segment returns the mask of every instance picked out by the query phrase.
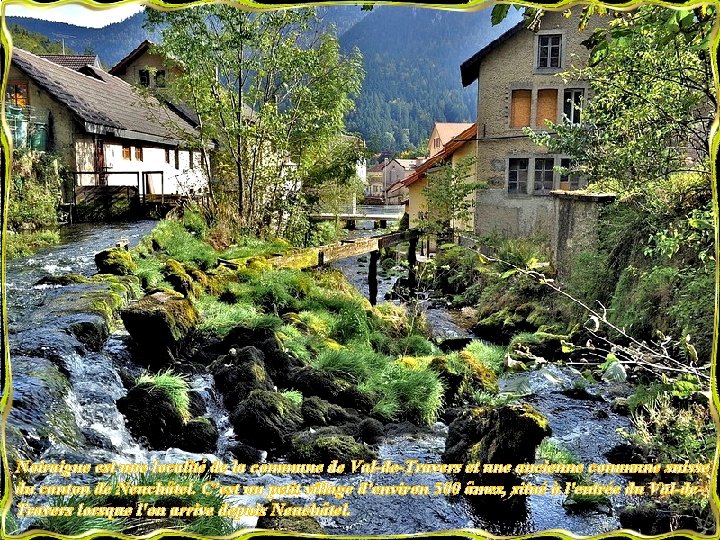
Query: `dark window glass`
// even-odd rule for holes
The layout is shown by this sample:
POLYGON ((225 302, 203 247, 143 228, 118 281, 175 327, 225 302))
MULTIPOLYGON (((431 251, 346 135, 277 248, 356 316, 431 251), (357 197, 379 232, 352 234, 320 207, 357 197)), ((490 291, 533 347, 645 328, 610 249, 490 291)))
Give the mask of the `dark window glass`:
POLYGON ((547 195, 553 188, 554 162, 554 158, 535 158, 534 187, 533 193, 536 195, 547 195))
POLYGON ((149 87, 150 83, 150 75, 149 70, 139 70, 139 83, 140 85, 145 87, 149 87))
POLYGON ((155 83, 156 87, 160 87, 161 88, 166 86, 166 74, 165 70, 159 70, 156 72, 155 79, 155 83))
POLYGON ((567 122, 571 124, 579 124, 580 122, 582 101, 584 96, 584 89, 568 89, 564 91, 563 105, 563 112, 567 122))
POLYGON ((509 160, 508 187, 508 193, 520 193, 525 194, 527 191, 528 167, 528 158, 513 158, 509 160))
POLYGON ((561 68, 561 58, 562 36, 558 34, 556 35, 542 35, 538 37, 538 51, 537 68, 561 68))

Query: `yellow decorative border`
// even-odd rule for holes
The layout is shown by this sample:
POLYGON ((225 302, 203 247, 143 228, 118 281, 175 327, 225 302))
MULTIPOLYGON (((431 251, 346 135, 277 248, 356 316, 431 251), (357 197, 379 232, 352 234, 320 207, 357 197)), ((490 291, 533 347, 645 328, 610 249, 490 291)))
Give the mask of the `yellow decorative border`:
MULTIPOLYGON (((512 537, 493 535, 478 529, 463 529, 402 535, 372 535, 360 537, 368 540, 379 539, 407 539, 433 537, 463 537, 478 540, 490 539, 495 540, 511 538, 521 540, 543 537, 552 537, 564 540, 618 538, 645 538, 662 539, 680 537, 699 539, 720 538, 720 501, 717 486, 720 450, 720 397, 718 391, 717 366, 720 313, 720 216, 718 175, 720 140, 718 129, 720 121, 720 82, 718 61, 720 56, 720 1, 671 3, 666 1, 647 2, 632 0, 615 4, 591 0, 584 2, 569 0, 546 4, 520 0, 513 2, 499 2, 556 11, 578 5, 595 5, 615 10, 632 9, 646 4, 657 5, 668 8, 685 9, 708 5, 715 6, 715 21, 711 42, 713 76, 719 104, 711 130, 712 187, 715 233, 715 309, 713 321, 714 335, 711 364, 711 413, 716 425, 718 436, 712 472, 710 500, 716 526, 715 536, 703 535, 693 531, 681 530, 649 537, 626 529, 590 536, 578 535, 566 530, 553 529, 512 537)), ((215 2, 211 0, 190 0, 183 4, 169 4, 161 0, 149 0, 141 2, 122 0, 108 4, 90 0, 58 0, 47 4, 32 0, 0 1, 0 14, 3 74, 0 90, 0 121, 2 125, 0 139, 4 161, 3 182, 0 186, 2 228, 0 232, 0 295, 2 342, 2 375, 3 385, 0 406, 2 418, 0 425, 0 453, 2 457, 2 496, 0 503, 2 509, 0 539, 4 534, 6 517, 11 505, 11 479, 5 448, 6 441, 5 428, 12 401, 12 379, 7 328, 7 309, 5 289, 5 241, 8 202, 7 193, 11 169, 11 147, 5 116, 4 96, 10 65, 12 41, 5 22, 5 8, 9 4, 44 9, 73 4, 100 11, 130 4, 141 4, 155 9, 170 10, 184 9, 196 5, 215 2)), ((495 5, 492 0, 471 0, 465 4, 435 4, 431 3, 358 0, 351 2, 312 2, 297 4, 262 4, 249 0, 225 1, 245 10, 260 11, 298 7, 365 5, 391 5, 440 9, 458 11, 474 11, 495 5)), ((92 539, 101 537, 128 540, 166 538, 208 538, 196 534, 167 529, 160 529, 142 536, 131 536, 111 531, 92 530, 78 536, 66 536, 45 532, 31 531, 6 537, 13 539, 51 538, 67 539, 72 538, 92 539)), ((337 535, 314 535, 256 529, 238 530, 230 536, 212 538, 230 538, 240 540, 269 536, 293 538, 318 538, 338 540, 354 540, 359 536, 337 535)))

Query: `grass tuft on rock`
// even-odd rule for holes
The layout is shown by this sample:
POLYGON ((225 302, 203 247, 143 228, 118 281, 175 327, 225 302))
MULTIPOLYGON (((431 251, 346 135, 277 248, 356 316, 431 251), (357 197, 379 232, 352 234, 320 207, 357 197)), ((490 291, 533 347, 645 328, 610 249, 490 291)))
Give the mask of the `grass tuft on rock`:
POLYGON ((170 369, 154 375, 147 373, 143 374, 137 379, 136 384, 138 385, 147 383, 152 385, 157 389, 166 393, 184 420, 188 421, 192 416, 189 410, 190 404, 189 392, 190 388, 187 380, 184 375, 175 373, 170 369))

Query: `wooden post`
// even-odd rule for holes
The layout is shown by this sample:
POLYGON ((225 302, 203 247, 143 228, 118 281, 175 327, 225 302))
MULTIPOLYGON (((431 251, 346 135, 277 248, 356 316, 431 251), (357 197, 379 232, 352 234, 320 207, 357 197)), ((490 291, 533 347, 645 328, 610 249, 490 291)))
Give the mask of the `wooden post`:
POLYGON ((417 286, 416 280, 417 282, 416 270, 417 262, 416 253, 418 241, 418 236, 414 233, 409 240, 408 257, 407 255, 409 272, 408 273, 408 283, 411 293, 414 293, 417 286))
POLYGON ((379 258, 379 250, 375 250, 370 252, 370 259, 368 272, 369 298, 370 304, 374 306, 377 302, 377 290, 378 286, 377 281, 377 265, 379 258))

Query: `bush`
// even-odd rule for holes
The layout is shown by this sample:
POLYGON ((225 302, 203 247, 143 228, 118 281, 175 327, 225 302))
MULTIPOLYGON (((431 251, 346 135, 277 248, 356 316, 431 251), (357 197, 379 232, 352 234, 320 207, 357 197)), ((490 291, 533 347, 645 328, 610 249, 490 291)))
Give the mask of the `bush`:
POLYGON ((183 213, 182 222, 183 225, 186 230, 201 239, 206 239, 208 232, 208 225, 206 220, 202 214, 198 211, 188 209, 183 213))
POLYGON ((60 237, 57 231, 51 230, 37 231, 12 234, 7 233, 4 238, 6 245, 6 251, 5 255, 8 260, 15 258, 22 257, 30 255, 40 249, 60 243, 60 237))

